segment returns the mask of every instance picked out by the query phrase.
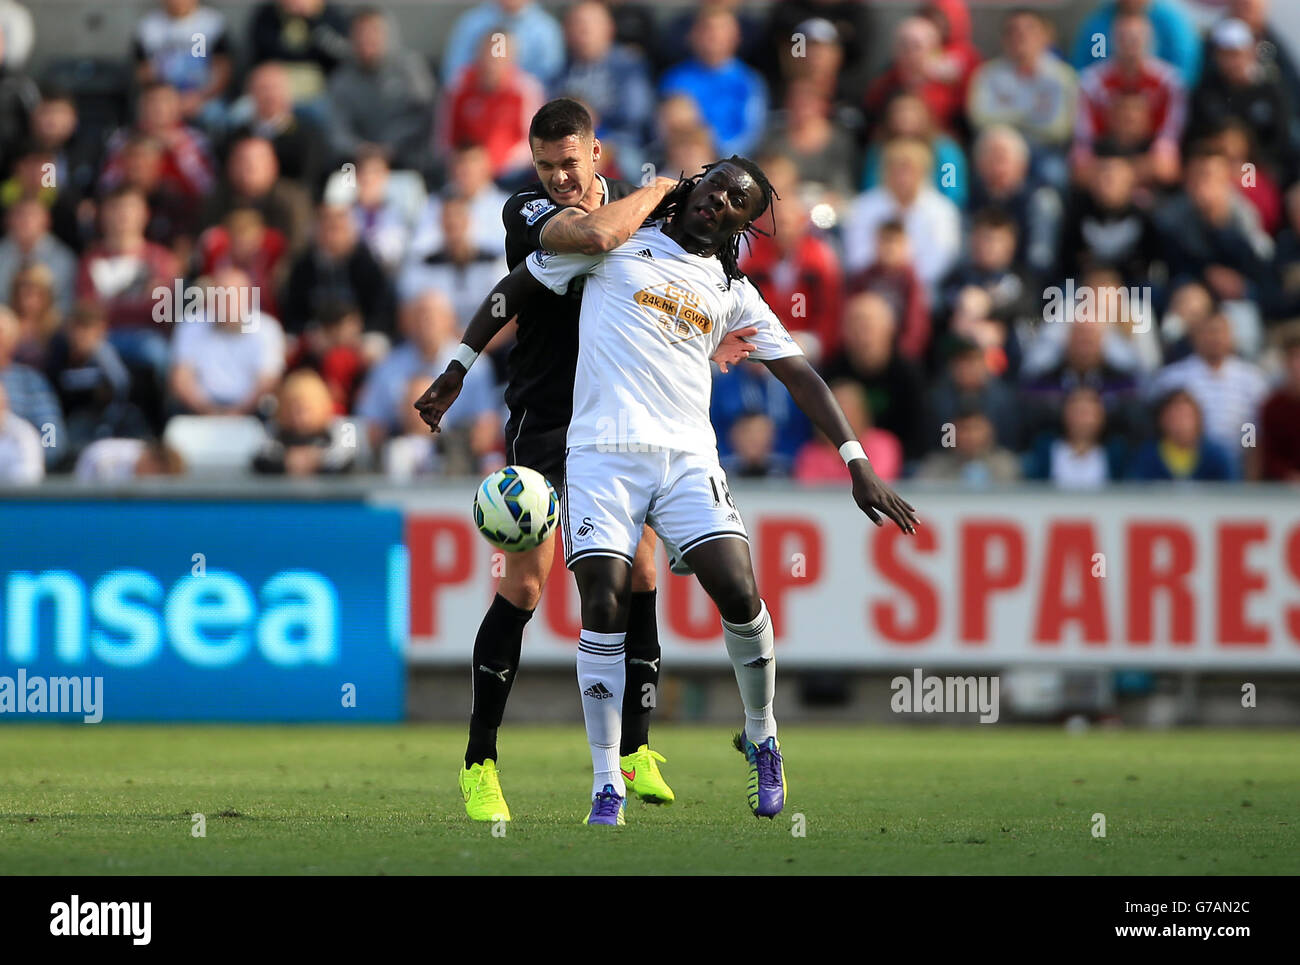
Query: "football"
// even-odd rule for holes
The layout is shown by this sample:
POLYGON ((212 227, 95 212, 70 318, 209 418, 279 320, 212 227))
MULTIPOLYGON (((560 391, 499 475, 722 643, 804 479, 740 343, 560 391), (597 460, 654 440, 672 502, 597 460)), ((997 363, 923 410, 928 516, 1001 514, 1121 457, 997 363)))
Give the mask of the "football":
POLYGON ((558 521, 558 499, 554 486, 540 473, 524 466, 507 466, 488 476, 477 488, 473 505, 474 522, 480 533, 493 545, 510 552, 518 552, 538 546, 551 535, 558 521))

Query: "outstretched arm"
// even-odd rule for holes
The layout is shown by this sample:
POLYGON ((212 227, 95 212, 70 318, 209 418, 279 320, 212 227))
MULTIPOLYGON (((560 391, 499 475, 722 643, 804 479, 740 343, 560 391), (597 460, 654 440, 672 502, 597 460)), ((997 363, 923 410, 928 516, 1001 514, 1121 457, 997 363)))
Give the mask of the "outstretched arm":
POLYGON ((440 420, 460 393, 464 378, 472 361, 517 312, 519 306, 546 288, 529 272, 525 261, 519 263, 514 270, 497 284, 475 312, 462 339, 461 354, 450 362, 445 370, 415 403, 415 407, 434 433, 440 431, 440 420))
POLYGON ((551 252, 562 253, 600 254, 611 251, 627 241, 635 231, 639 229, 668 192, 676 186, 677 181, 661 177, 623 198, 606 204, 589 213, 577 207, 567 208, 552 216, 542 229, 540 236, 542 247, 551 252))
MULTIPOLYGON (((848 444, 861 454, 860 445, 840 407, 824 381, 801 354, 763 362, 772 374, 784 384, 795 402, 819 430, 839 448, 848 444)), ((852 480, 854 499, 865 514, 878 526, 883 525, 880 513, 893 520, 904 533, 914 533, 917 520, 913 507, 895 493, 878 478, 864 454, 856 455, 850 452, 847 463, 852 480)))

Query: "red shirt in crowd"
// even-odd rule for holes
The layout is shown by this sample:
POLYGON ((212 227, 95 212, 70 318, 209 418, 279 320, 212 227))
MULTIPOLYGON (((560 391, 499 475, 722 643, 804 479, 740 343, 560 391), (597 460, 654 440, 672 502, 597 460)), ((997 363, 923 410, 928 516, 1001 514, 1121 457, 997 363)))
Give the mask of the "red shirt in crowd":
POLYGON ((742 252, 740 267, 757 287, 788 331, 808 332, 816 336, 822 345, 822 358, 829 358, 838 348, 840 341, 840 318, 844 296, 842 273, 836 254, 827 241, 807 233, 784 258, 775 240, 765 236, 756 236, 748 253, 742 252))
POLYGON ((442 143, 448 150, 469 143, 483 145, 490 157, 494 178, 526 165, 531 161, 527 138, 528 126, 533 115, 543 102, 543 92, 537 81, 521 70, 511 68, 506 79, 493 90, 481 85, 478 66, 470 66, 464 71, 456 85, 449 91, 443 118, 442 143))

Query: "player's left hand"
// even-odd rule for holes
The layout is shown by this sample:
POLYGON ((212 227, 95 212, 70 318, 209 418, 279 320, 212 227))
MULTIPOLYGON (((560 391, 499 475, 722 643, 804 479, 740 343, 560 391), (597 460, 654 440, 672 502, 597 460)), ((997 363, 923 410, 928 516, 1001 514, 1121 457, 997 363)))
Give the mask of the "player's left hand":
POLYGON ((442 417, 460 393, 466 371, 459 363, 453 361, 447 368, 431 385, 414 404, 422 419, 434 433, 439 432, 442 417))
POLYGON ((914 508, 895 493, 877 476, 866 460, 854 459, 849 464, 853 487, 853 495, 857 504, 873 523, 878 526, 883 525, 882 514, 892 520, 904 533, 913 534, 918 523, 914 508))
POLYGON ((744 339, 758 332, 758 328, 752 326, 728 332, 711 357, 723 374, 728 373, 730 365, 745 361, 753 350, 753 346, 744 339))

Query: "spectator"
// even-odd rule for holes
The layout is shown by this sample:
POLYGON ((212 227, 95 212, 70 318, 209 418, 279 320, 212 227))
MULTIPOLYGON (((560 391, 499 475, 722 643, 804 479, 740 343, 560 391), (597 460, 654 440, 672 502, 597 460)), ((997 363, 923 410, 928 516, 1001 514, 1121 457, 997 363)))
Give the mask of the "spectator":
MULTIPOLYGON (((74 200, 90 196, 101 167, 102 142, 79 120, 76 102, 70 93, 47 86, 31 117, 30 143, 36 150, 49 155, 61 193, 74 200)), ((64 238, 65 242, 75 247, 80 239, 75 235, 70 238, 64 238)))
POLYGON ((64 424, 58 402, 47 381, 38 371, 13 360, 20 335, 18 321, 10 309, 0 304, 0 389, 6 394, 8 410, 36 428, 40 434, 46 468, 51 470, 62 458, 64 447, 64 424))
POLYGON ((315 191, 321 182, 323 166, 327 163, 325 139, 316 121, 308 115, 294 110, 290 74, 284 65, 273 61, 258 65, 250 73, 246 84, 252 117, 235 126, 230 142, 232 146, 250 137, 267 140, 273 148, 281 177, 297 183, 309 191, 315 191))
POLYGON ((772 465, 788 476, 799 448, 808 440, 811 429, 808 419, 794 403, 782 384, 770 375, 766 367, 760 364, 737 365, 730 374, 715 376, 709 414, 717 436, 720 460, 730 460, 734 457, 733 427, 748 416, 760 415, 772 431, 772 465))
POLYGON ((861 190, 870 190, 878 184, 880 175, 882 144, 897 137, 921 139, 930 147, 934 160, 932 176, 934 188, 959 207, 966 205, 968 189, 967 166, 965 154, 953 138, 935 129, 926 104, 920 97, 910 93, 898 93, 887 103, 885 110, 885 116, 867 150, 862 170, 861 190))
POLYGON ((77 297, 95 300, 104 305, 108 314, 111 344, 129 365, 147 367, 155 379, 161 379, 167 364, 167 338, 158 320, 176 322, 176 314, 169 318, 159 314, 166 307, 154 297, 157 289, 172 290, 180 274, 179 266, 173 254, 163 247, 147 240, 144 233, 149 214, 145 198, 136 188, 122 187, 110 193, 100 205, 101 240, 91 246, 81 260, 76 286, 77 297))
POLYGON ((291 254, 299 253, 308 241, 311 213, 310 197, 302 187, 281 176, 276 155, 271 142, 261 137, 247 136, 234 143, 227 161, 225 180, 209 200, 203 220, 205 225, 214 225, 221 222, 230 210, 236 207, 252 207, 260 212, 266 225, 280 232, 284 237, 291 254))
POLYGON ((1230 307, 1243 353, 1252 356, 1258 352, 1261 337, 1257 303, 1261 293, 1267 293, 1273 280, 1270 272, 1272 244, 1261 228, 1256 211, 1236 190, 1236 175, 1226 157, 1210 144, 1192 151, 1185 167, 1184 191, 1157 209, 1154 215, 1162 253, 1172 284, 1195 280, 1204 282, 1218 300, 1236 303, 1230 307))
POLYGON ((184 123, 181 94, 166 83, 156 82, 144 88, 139 97, 136 123, 133 128, 119 129, 107 143, 107 160, 99 181, 103 190, 112 190, 125 182, 126 153, 134 135, 143 135, 156 142, 162 153, 161 186, 195 202, 210 192, 215 180, 213 164, 207 140, 202 134, 184 123))
POLYGON ((394 167, 423 171, 429 166, 427 153, 435 91, 433 76, 417 52, 391 44, 388 18, 380 8, 368 7, 354 15, 351 25, 351 57, 332 74, 329 81, 330 119, 334 153, 339 161, 354 158, 365 145, 383 146, 394 167))
POLYGON ((367 357, 363 341, 364 323, 360 312, 355 305, 344 303, 325 304, 318 312, 319 322, 310 328, 297 343, 286 364, 286 370, 291 371, 301 368, 309 368, 321 376, 330 392, 336 415, 347 415, 351 410, 367 365, 367 357))
MULTIPOLYGON (((440 292, 428 291, 404 303, 401 314, 402 331, 406 338, 368 373, 356 405, 356 413, 366 424, 372 447, 378 450, 385 439, 405 424, 398 411, 398 404, 404 400, 407 386, 418 376, 424 376, 426 388, 445 368, 457 350, 456 319, 449 298, 440 292)), ((488 438, 499 439, 501 398, 489 374, 490 366, 479 366, 470 371, 455 405, 444 418, 443 430, 464 429, 477 439, 488 438), (492 433, 487 432, 488 425, 494 427, 492 433)))
POLYGON ((255 66, 268 61, 280 61, 288 73, 294 104, 323 119, 323 102, 328 76, 348 55, 347 18, 333 3, 326 0, 264 0, 254 11, 249 22, 249 61, 255 66))
POLYGON ((1097 140, 1112 137, 1113 105, 1119 97, 1140 97, 1144 102, 1150 141, 1139 162, 1143 168, 1143 180, 1166 184, 1177 181, 1180 166, 1179 143, 1187 117, 1187 96, 1177 69, 1151 55, 1152 36, 1150 22, 1139 13, 1121 13, 1115 19, 1113 27, 1116 46, 1115 57, 1089 66, 1080 76, 1080 103, 1077 116, 1072 162, 1077 178, 1087 179, 1089 166, 1094 163, 1097 140))
POLYGON ((1127 438, 1135 438, 1143 428, 1137 383, 1132 371, 1120 367, 1107 358, 1106 341, 1114 341, 1114 331, 1107 321, 1099 318, 1052 324, 1049 329, 1062 328, 1067 335, 1060 361, 1050 367, 1024 377, 1021 392, 1021 401, 1026 437, 1032 439, 1042 432, 1061 424, 1065 399, 1077 386, 1086 386, 1096 391, 1103 404, 1110 430, 1127 438))
POLYGON ((593 0, 583 0, 568 10, 564 24, 568 53, 568 65, 551 88, 556 96, 574 97, 587 105, 597 119, 596 136, 604 142, 614 145, 620 153, 633 158, 639 157, 649 135, 655 109, 655 93, 648 67, 642 54, 635 49, 615 44, 615 24, 608 7, 593 0))
POLYGON ((1269 50, 1272 63, 1278 72, 1287 90, 1289 102, 1300 105, 1300 74, 1288 44, 1278 32, 1268 24, 1270 0, 1228 0, 1226 12, 1228 16, 1242 21, 1250 28, 1260 50, 1269 50))
POLYGON ((960 101, 965 104, 970 79, 982 60, 982 56, 972 40, 972 29, 971 16, 966 0, 929 0, 921 9, 922 16, 934 23, 940 34, 941 56, 933 63, 932 70, 937 77, 959 85, 960 101))
POLYGON ((502 211, 509 196, 493 184, 491 167, 487 151, 480 145, 466 145, 457 149, 452 156, 448 181, 442 193, 430 195, 417 222, 408 251, 408 259, 421 260, 443 249, 445 242, 442 209, 444 198, 454 196, 463 199, 469 204, 471 232, 477 249, 504 252, 505 236, 502 211))
POLYGON ((1261 228, 1266 235, 1275 236, 1280 229, 1283 219, 1281 190, 1277 181, 1268 168, 1258 163, 1259 154, 1254 144, 1254 135, 1249 125, 1237 118, 1228 118, 1211 136, 1211 142, 1228 159, 1231 169, 1243 173, 1236 181, 1236 190, 1255 210, 1261 228))
MULTIPOLYGON (((78 222, 77 199, 71 189, 50 178, 49 173, 55 163, 55 154, 42 148, 33 147, 20 154, 12 169, 12 175, 0 184, 0 206, 6 210, 22 200, 36 200, 48 210, 53 234, 74 250, 80 250, 82 242, 82 227, 78 222)), ((56 179, 58 168, 53 168, 56 179)))
POLYGON ((846 268, 853 272, 865 268, 875 260, 875 242, 880 225, 889 220, 901 220, 911 244, 918 276, 927 287, 933 287, 954 264, 959 254, 961 241, 960 214, 956 206, 931 186, 932 155, 927 145, 918 139, 898 138, 884 147, 882 185, 858 196, 851 206, 844 226, 843 235, 846 268))
POLYGON ((1205 285, 1197 281, 1187 281, 1173 288, 1166 311, 1161 320, 1161 337, 1166 361, 1172 362, 1192 354, 1191 335, 1202 321, 1210 317, 1217 309, 1214 297, 1205 285))
POLYGON ((761 290, 769 304, 788 330, 808 333, 817 343, 811 354, 814 362, 837 351, 839 339, 838 324, 843 302, 843 275, 835 252, 828 242, 813 232, 809 211, 799 194, 798 168, 788 158, 776 157, 760 163, 781 200, 773 206, 774 231, 772 235, 759 235, 741 258, 741 268, 761 290))
POLYGON ((1202 410, 1195 397, 1187 390, 1175 389, 1161 400, 1156 414, 1158 437, 1143 444, 1136 453, 1129 469, 1129 478, 1140 481, 1188 480, 1193 481, 1227 481, 1237 478, 1231 458, 1224 448, 1205 434, 1202 428, 1202 410))
POLYGON ((729 477, 751 479, 789 476, 789 462, 780 459, 774 449, 776 431, 770 419, 763 412, 742 413, 732 424, 728 436, 730 455, 722 458, 721 463, 729 477))
POLYGON ((61 325, 62 317, 55 300, 53 275, 45 265, 33 264, 18 272, 14 277, 7 301, 19 322, 19 340, 14 357, 18 361, 38 369, 43 367, 50 340, 61 325))
POLYGON ((1060 275, 1078 278, 1092 266, 1107 264, 1117 267, 1127 285, 1148 285, 1151 262, 1160 256, 1155 229, 1150 214, 1136 203, 1137 171, 1133 160, 1119 153, 1113 153, 1103 144, 1100 153, 1093 158, 1082 179, 1083 184, 1069 204, 1062 235, 1060 275))
POLYGON ((45 476, 45 462, 40 433, 27 421, 16 414, 9 408, 8 397, 4 382, 0 380, 0 485, 22 485, 39 483, 45 476))
POLYGON ((1218 312, 1201 322, 1192 333, 1194 354, 1167 366, 1156 374, 1149 388, 1148 397, 1159 398, 1176 389, 1185 390, 1194 398, 1201 410, 1205 436, 1223 448, 1234 468, 1240 467, 1244 427, 1257 424, 1261 406, 1268 393, 1268 382, 1260 368, 1234 354, 1231 323, 1223 312, 1218 312))
MULTIPOLYGON (((1291 186, 1285 197, 1285 204, 1287 221, 1277 240, 1273 265, 1274 291, 1267 307, 1267 316, 1274 319, 1300 317, 1300 182, 1291 186)), ((4 249, 0 244, 0 258, 4 249)))
POLYGON ((900 355, 912 362, 921 364, 930 343, 931 330, 928 299, 913 266, 911 247, 902 224, 897 221, 885 221, 877 231, 876 260, 847 283, 850 293, 873 292, 882 296, 889 302, 896 318, 901 320, 897 342, 900 355))
POLYGON ((1075 72, 1051 51, 1052 30, 1046 19, 1037 11, 1022 9, 1009 13, 1002 23, 1002 55, 981 65, 971 80, 967 107, 971 124, 980 131, 994 124, 1006 124, 1020 132, 1032 149, 1032 169, 1037 179, 1060 189, 1069 180, 1065 160, 1075 122, 1078 91, 1075 72))
POLYGON ((1040 293, 1027 274, 1016 267, 1017 226, 1008 213, 994 207, 979 211, 973 220, 968 255, 944 280, 941 309, 952 331, 970 336, 990 352, 990 366, 999 376, 1009 369, 1013 375, 1018 367, 1020 334, 1033 329, 1042 315, 1040 293), (985 299, 969 299, 968 292, 973 289, 983 294, 985 299), (980 305, 977 319, 969 319, 971 305, 980 305))
POLYGON ((133 55, 136 67, 136 81, 142 88, 159 81, 179 91, 182 117, 211 131, 219 129, 225 121, 224 100, 232 74, 231 50, 224 16, 218 10, 200 5, 199 0, 161 0, 158 8, 148 11, 136 25, 133 41, 133 55))
POLYGON ((954 422, 960 412, 975 409, 985 413, 993 424, 998 445, 1010 449, 1019 449, 1021 416, 1019 399, 1006 382, 994 376, 989 368, 983 348, 972 339, 962 336, 951 336, 944 340, 947 358, 946 369, 938 382, 931 387, 927 395, 927 407, 931 421, 929 438, 941 442, 946 426, 954 422))
POLYGON ((1260 412, 1259 451, 1259 473, 1262 479, 1300 483, 1300 331, 1294 329, 1281 343, 1284 368, 1284 381, 1265 401, 1260 412))
POLYGON ((854 192, 853 171, 856 148, 848 132, 841 126, 832 122, 829 116, 830 104, 810 81, 799 79, 791 82, 787 89, 783 110, 777 113, 768 126, 761 151, 765 155, 783 155, 796 163, 805 189, 816 193, 819 198, 837 207, 854 192))
POLYGON ((862 68, 868 61, 868 48, 870 9, 858 0, 784 0, 770 5, 764 39, 758 46, 763 59, 762 69, 773 92, 778 93, 793 80, 811 80, 818 91, 835 106, 837 116, 846 110, 851 110, 860 125, 859 93, 862 88, 862 68), (795 56, 794 40, 797 34, 805 38, 801 56, 795 56))
POLYGON ((7 50, 6 58, 16 70, 21 70, 27 65, 34 43, 35 37, 33 18, 27 9, 15 0, 0 0, 0 34, 7 50))
POLYGON ((1054 187, 1036 181, 1030 174, 1031 154, 1029 145, 1018 131, 1008 125, 993 124, 982 131, 976 140, 973 150, 975 175, 970 194, 970 209, 976 211, 992 207, 1006 211, 1015 221, 1017 228, 1016 263, 1039 276, 1047 275, 1053 268, 1057 255, 1062 215, 1061 197, 1054 187))
POLYGON ((144 233, 148 240, 172 249, 181 263, 185 263, 191 250, 197 222, 199 197, 183 195, 175 184, 165 179, 165 153, 159 141, 146 135, 135 134, 124 145, 121 156, 119 185, 134 188, 144 195, 149 209, 149 219, 144 233))
POLYGON ((81 454, 76 463, 75 476, 80 483, 121 483, 136 478, 154 476, 184 474, 185 464, 179 453, 158 441, 133 438, 105 438, 90 444, 81 454))
POLYGON ((1122 13, 1137 14, 1145 17, 1152 29, 1154 56, 1178 69, 1185 89, 1191 89, 1197 83, 1201 68, 1201 42, 1194 23, 1174 0, 1104 0, 1078 27, 1072 47, 1070 61, 1077 70, 1082 71, 1097 61, 1107 59, 1116 48, 1115 22, 1122 13))
POLYGON ((843 379, 856 381, 865 390, 875 426, 894 434, 900 440, 906 459, 918 458, 925 448, 923 412, 917 402, 924 397, 924 388, 919 371, 895 350, 896 320, 888 301, 875 293, 861 293, 849 299, 845 307, 842 351, 824 366, 823 373, 828 382, 843 379))
POLYGON ((901 21, 895 30, 893 42, 893 59, 888 68, 869 85, 864 99, 867 117, 881 117, 889 101, 901 94, 910 93, 920 98, 926 105, 935 124, 950 135, 960 137, 963 131, 961 114, 965 84, 961 77, 951 75, 949 62, 943 51, 941 34, 935 22, 922 16, 910 16, 901 21))
POLYGON ((260 311, 248 275, 232 267, 219 270, 214 276, 199 283, 205 288, 206 303, 202 319, 179 324, 174 340, 169 386, 177 410, 197 415, 253 415, 262 409, 264 397, 275 391, 284 368, 285 350, 283 331, 276 319, 260 311))
POLYGON ((463 198, 449 197, 441 203, 443 247, 418 259, 410 258, 403 267, 397 285, 400 298, 404 303, 429 290, 444 292, 451 300, 456 318, 469 319, 498 281, 508 273, 503 249, 490 250, 478 246, 474 238, 471 220, 472 208, 463 198))
MULTIPOLYGON (((896 480, 902 474, 902 449, 898 439, 893 434, 873 426, 867 397, 861 386, 851 381, 840 381, 830 388, 844 413, 851 429, 863 448, 877 476, 886 481, 896 480)), ((834 444, 818 431, 814 438, 800 448, 795 462, 794 475, 797 480, 804 483, 847 482, 850 478, 848 469, 834 444)))
POLYGON ((520 68, 545 86, 553 83, 564 67, 564 34, 555 19, 533 0, 487 0, 464 12, 453 25, 443 51, 442 72, 444 86, 450 88, 458 82, 464 71, 480 57, 484 40, 497 33, 503 33, 518 39, 517 61, 520 68))
POLYGON ((1284 84, 1276 72, 1261 64, 1252 30, 1242 21, 1227 18, 1216 24, 1211 34, 1214 69, 1207 72, 1193 94, 1190 135, 1195 139, 1215 131, 1227 119, 1234 118, 1246 123, 1254 133, 1259 164, 1273 177, 1289 180, 1295 175, 1297 159, 1294 113, 1298 105, 1291 103, 1284 84))
POLYGON ((12 158, 8 156, 12 146, 22 143, 28 135, 31 117, 40 99, 39 88, 6 55, 6 43, 4 34, 0 32, 0 166, 1 171, 12 158))
POLYGON ((1106 412, 1101 397, 1093 387, 1080 385, 1070 391, 1065 397, 1059 434, 1042 434, 1026 459, 1025 477, 1049 481, 1057 488, 1073 490, 1095 490, 1104 488, 1107 483, 1122 476, 1122 450, 1118 440, 1108 447, 1106 437, 1106 412))
POLYGON ((201 275, 211 275, 224 268, 233 267, 242 270, 248 277, 253 288, 259 292, 261 308, 271 315, 278 317, 280 311, 276 296, 287 269, 285 258, 287 243, 282 233, 267 226, 261 212, 253 207, 236 207, 231 209, 222 223, 207 230, 199 239, 196 261, 201 275))
POLYGON ((737 57, 741 36, 736 16, 724 9, 705 6, 698 15, 688 37, 693 57, 667 70, 661 81, 660 92, 663 97, 684 93, 694 99, 723 156, 750 153, 757 145, 763 131, 768 105, 767 87, 761 76, 737 57))
POLYGON ((326 202, 350 206, 358 232, 371 253, 390 277, 397 272, 408 253, 416 208, 399 190, 386 157, 381 148, 370 146, 357 155, 349 184, 341 175, 331 181, 326 190, 326 202))
POLYGON ((468 144, 479 144, 486 150, 493 178, 500 181, 522 178, 531 170, 531 153, 527 134, 530 120, 544 100, 543 89, 537 80, 516 66, 514 59, 515 38, 488 38, 483 39, 478 58, 447 88, 439 115, 439 129, 436 140, 442 155, 468 144))
POLYGON ((84 301, 77 304, 66 324, 53 338, 45 365, 45 374, 57 397, 66 422, 68 448, 74 458, 95 440, 111 437, 144 437, 150 430, 143 414, 131 401, 131 378, 126 366, 108 341, 107 317, 102 307, 93 302, 84 301))
POLYGON ((393 331, 394 297, 390 282, 366 245, 362 244, 351 211, 340 205, 322 204, 318 210, 314 244, 293 262, 280 302, 283 307, 285 331, 297 335, 319 320, 319 310, 328 303, 355 304, 362 311, 366 331, 387 334, 393 331))
POLYGON ((6 213, 6 230, 0 241, 0 294, 11 292, 14 278, 23 266, 41 265, 50 271, 56 302, 60 313, 65 313, 71 306, 77 270, 77 258, 67 247, 50 233, 50 217, 48 209, 36 199, 24 199, 12 204, 6 213))
POLYGON ((955 483, 974 488, 1010 484, 1019 480, 1021 476, 1019 461, 1013 453, 998 446, 991 421, 986 414, 976 409, 961 411, 953 422, 952 445, 931 452, 923 460, 916 473, 916 479, 955 483))
POLYGON ((329 391, 321 377, 311 369, 301 369, 288 375, 279 390, 274 435, 254 457, 252 467, 256 473, 295 476, 330 475, 350 472, 356 463, 357 447, 349 432, 350 424, 335 415, 329 391))

